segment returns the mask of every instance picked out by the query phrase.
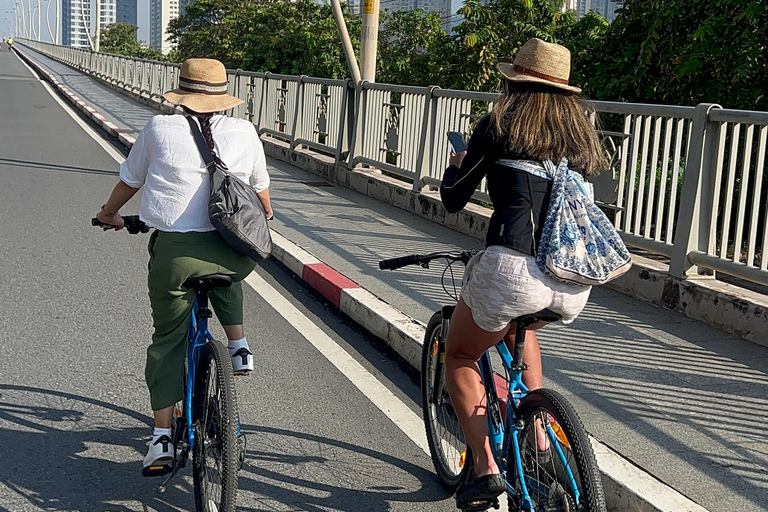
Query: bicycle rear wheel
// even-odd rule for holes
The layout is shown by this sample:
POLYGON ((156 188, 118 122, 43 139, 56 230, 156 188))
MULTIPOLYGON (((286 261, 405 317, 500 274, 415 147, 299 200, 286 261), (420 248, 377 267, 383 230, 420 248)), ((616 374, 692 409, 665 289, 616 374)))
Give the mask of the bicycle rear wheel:
POLYGON ((423 414, 431 457, 442 486, 452 494, 464 479, 472 461, 472 457, 451 402, 445 382, 444 347, 442 332, 442 312, 437 312, 432 316, 427 327, 423 346, 421 376, 423 414))
POLYGON ((510 498, 509 511, 522 510, 521 480, 525 482, 534 510, 545 510, 553 512, 606 512, 606 507, 600 474, 589 438, 577 413, 562 395, 552 390, 540 389, 528 394, 520 405, 519 416, 523 421, 523 427, 518 436, 522 476, 517 468, 513 444, 511 442, 508 460, 510 465, 508 474, 518 494, 515 498, 510 498), (541 440, 537 441, 537 435, 545 434, 550 448, 540 451, 541 440))
POLYGON ((193 398, 196 407, 195 422, 195 442, 193 472, 195 503, 197 512, 235 512, 238 479, 239 454, 237 438, 237 409, 233 373, 230 356, 221 342, 212 341, 202 347, 199 361, 193 398))

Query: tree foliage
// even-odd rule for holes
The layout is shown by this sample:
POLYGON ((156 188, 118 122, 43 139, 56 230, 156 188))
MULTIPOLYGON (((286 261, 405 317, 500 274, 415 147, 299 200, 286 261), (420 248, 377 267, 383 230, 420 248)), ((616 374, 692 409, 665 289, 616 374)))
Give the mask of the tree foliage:
POLYGON ((118 54, 132 57, 157 60, 164 60, 164 56, 159 52, 157 52, 141 44, 137 38, 138 26, 128 23, 117 23, 106 26, 101 32, 100 37, 100 51, 106 53, 118 54))
MULTIPOLYGON (((497 91, 500 77, 494 66, 500 61, 511 61, 523 43, 532 37, 563 44, 572 50, 573 63, 572 80, 594 99, 693 105, 706 101, 737 108, 768 109, 768 2, 764 0, 626 0, 617 20, 611 24, 594 12, 577 20, 573 12, 562 13, 562 0, 465 0, 458 12, 464 19, 447 34, 438 15, 419 11, 381 12, 379 37, 377 81, 412 85, 437 85, 448 88, 497 91)), ((186 14, 170 23, 169 32, 177 48, 171 56, 175 60, 203 56, 219 59, 229 68, 344 79, 349 74, 330 5, 308 0, 197 0, 187 5, 186 14)), ((113 27, 102 34, 102 49, 133 55, 146 50, 135 42, 135 29, 113 27)), ((361 20, 341 4, 356 53, 360 42, 361 20)))
POLYGON ((714 102, 730 108, 768 109, 768 2, 762 0, 627 0, 620 14, 590 56, 579 61, 581 74, 592 77, 587 88, 594 97, 632 101, 690 105, 702 102, 714 102))

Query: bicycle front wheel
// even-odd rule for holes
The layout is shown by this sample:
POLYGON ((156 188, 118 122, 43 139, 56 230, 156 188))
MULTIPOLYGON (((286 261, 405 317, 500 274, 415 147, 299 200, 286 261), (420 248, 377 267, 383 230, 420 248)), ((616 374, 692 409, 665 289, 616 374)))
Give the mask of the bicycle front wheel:
POLYGON ((193 472, 195 503, 197 512, 235 512, 239 458, 237 438, 237 410, 233 372, 229 355, 225 347, 220 342, 212 341, 202 347, 199 361, 193 398, 196 407, 195 422, 195 440, 193 472))
POLYGON ((546 389, 539 389, 529 393, 520 404, 519 415, 524 425, 518 434, 520 460, 516 458, 514 447, 510 442, 508 478, 517 491, 517 496, 510 499, 509 510, 523 510, 522 483, 524 482, 533 510, 545 510, 553 512, 605 512, 606 508, 600 473, 590 441, 581 421, 571 404, 559 393, 546 389))
POLYGON ((442 486, 452 494, 464 479, 472 460, 467 444, 450 399, 445 381, 445 368, 444 364, 445 354, 442 330, 442 312, 437 312, 432 316, 426 330, 422 356, 421 382, 423 414, 431 457, 442 486))

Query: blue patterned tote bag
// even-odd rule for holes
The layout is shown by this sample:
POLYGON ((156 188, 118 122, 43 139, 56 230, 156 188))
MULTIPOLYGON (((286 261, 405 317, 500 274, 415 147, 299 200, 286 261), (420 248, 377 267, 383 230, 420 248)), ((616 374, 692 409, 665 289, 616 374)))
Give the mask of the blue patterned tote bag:
POLYGON ((536 259, 541 270, 562 281, 587 285, 600 285, 618 277, 628 271, 632 264, 630 254, 611 222, 594 203, 581 175, 569 169, 565 157, 556 168, 552 161, 543 162, 548 175, 553 176, 553 184, 550 202, 536 259))

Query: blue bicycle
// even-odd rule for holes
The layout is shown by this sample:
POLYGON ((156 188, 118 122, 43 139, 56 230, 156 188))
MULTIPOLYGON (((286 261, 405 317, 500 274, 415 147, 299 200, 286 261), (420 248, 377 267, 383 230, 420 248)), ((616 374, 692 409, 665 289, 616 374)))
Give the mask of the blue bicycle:
MULTIPOLYGON (((498 357, 493 358, 490 350, 485 352, 478 363, 485 388, 489 437, 496 461, 506 482, 509 511, 562 512, 604 512, 606 508, 599 469, 587 434, 575 410, 560 393, 548 389, 528 390, 522 381, 522 376, 527 367, 522 360, 526 330, 537 323, 558 321, 560 317, 555 313, 546 310, 516 319, 516 341, 512 354, 502 339, 495 346, 498 357), (545 449, 539 447, 539 432, 544 432, 549 446, 545 449), (494 373, 492 361, 496 361, 503 374, 494 373)), ((471 469, 473 459, 452 405, 445 382, 445 338, 455 306, 451 305, 434 314, 427 325, 422 354, 421 381, 423 413, 431 456, 440 481, 445 489, 453 493, 471 469)), ((438 258, 449 262, 443 274, 443 288, 458 301, 454 280, 454 294, 447 291, 444 278, 454 262, 460 261, 466 266, 475 251, 463 251, 413 255, 379 262, 380 269, 395 269, 414 264, 427 268, 430 262, 438 258)), ((460 504, 463 511, 478 511, 499 507, 498 500, 460 504)))
MULTIPOLYGON (((180 406, 175 410, 172 436, 175 456, 171 466, 148 467, 144 476, 169 475, 158 489, 160 493, 164 492, 167 484, 186 463, 191 452, 193 455, 193 477, 196 512, 235 512, 239 471, 242 467, 245 455, 245 438, 240 429, 233 370, 229 353, 223 344, 214 340, 208 329, 208 320, 213 316, 209 304, 209 295, 214 288, 231 286, 232 277, 224 274, 212 274, 205 276, 190 278, 184 283, 184 287, 194 289, 197 293, 189 328, 187 353, 185 363, 184 398, 180 406)), ((146 233, 150 229, 136 216, 127 216, 123 218, 128 233, 146 233)), ((111 228, 94 218, 92 224, 107 229, 111 228)))

